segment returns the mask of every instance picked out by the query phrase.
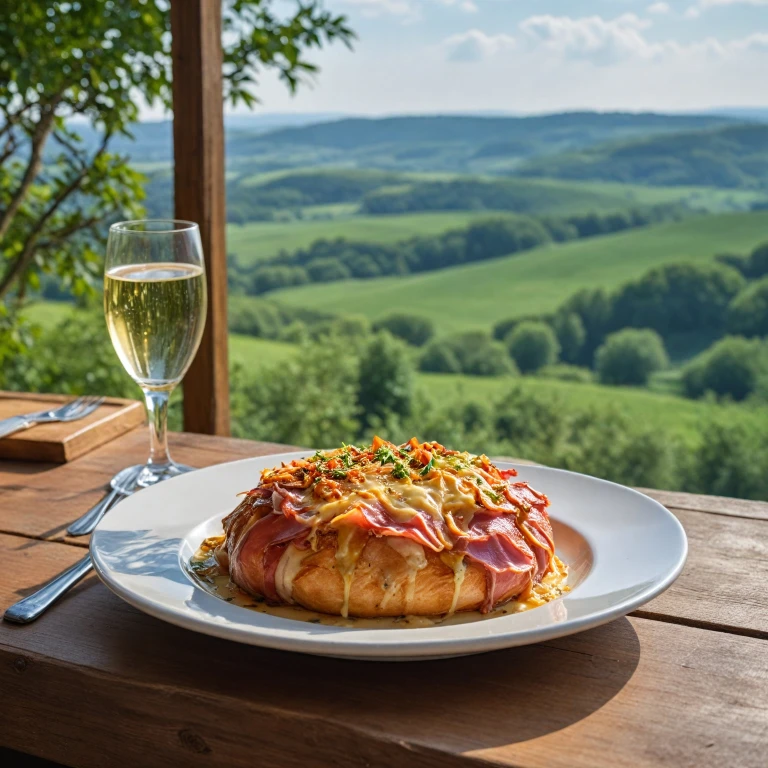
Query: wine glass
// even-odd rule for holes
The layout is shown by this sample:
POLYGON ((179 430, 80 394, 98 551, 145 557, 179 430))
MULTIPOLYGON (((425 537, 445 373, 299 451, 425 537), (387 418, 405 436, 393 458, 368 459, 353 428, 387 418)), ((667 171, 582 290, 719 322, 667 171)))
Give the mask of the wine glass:
POLYGON ((144 392, 149 422, 150 446, 149 459, 137 476, 134 487, 146 487, 192 470, 171 460, 167 443, 167 413, 170 394, 183 378, 196 353, 203 333, 207 304, 204 258, 198 225, 187 221, 155 219, 116 223, 110 227, 105 267, 104 308, 111 341, 123 366, 144 392))

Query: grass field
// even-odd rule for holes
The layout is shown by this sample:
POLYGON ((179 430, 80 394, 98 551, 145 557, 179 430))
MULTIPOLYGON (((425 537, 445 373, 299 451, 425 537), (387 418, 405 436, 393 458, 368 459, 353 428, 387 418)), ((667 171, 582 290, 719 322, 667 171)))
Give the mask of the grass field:
POLYGON ((451 229, 466 227, 471 222, 499 214, 487 211, 470 212, 433 213, 389 216, 356 216, 325 220, 277 222, 253 222, 241 226, 230 224, 227 228, 227 252, 236 254, 241 263, 247 264, 276 256, 282 248, 290 252, 305 247, 320 238, 331 239, 342 237, 349 239, 381 243, 392 243, 415 236, 436 234, 451 229))
POLYGON ((361 314, 374 320, 395 311, 407 310, 430 316, 437 323, 441 334, 471 328, 488 328, 497 321, 508 317, 544 313, 554 309, 566 298, 581 288, 600 286, 612 288, 661 264, 682 261, 710 261, 716 254, 724 252, 744 253, 768 238, 768 211, 703 217, 559 245, 540 248, 498 260, 405 277, 318 284, 280 291, 270 295, 282 302, 336 313, 361 314))

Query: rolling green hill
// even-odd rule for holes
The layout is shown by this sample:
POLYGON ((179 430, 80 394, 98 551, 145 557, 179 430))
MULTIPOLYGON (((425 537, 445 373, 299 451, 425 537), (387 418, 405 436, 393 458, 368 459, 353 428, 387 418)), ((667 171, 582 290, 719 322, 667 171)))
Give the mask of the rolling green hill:
POLYGON ((515 170, 519 175, 551 177, 579 180, 596 180, 659 185, 702 185, 726 188, 751 188, 768 190, 768 125, 747 124, 702 131, 677 133, 668 135, 647 136, 622 143, 611 143, 573 152, 530 160, 515 170))
POLYGON ((537 314, 550 311, 578 289, 595 286, 614 287, 660 264, 685 260, 708 261, 721 252, 745 252, 768 239, 768 211, 692 218, 686 221, 633 230, 615 235, 584 239, 558 246, 548 246, 498 260, 399 278, 382 278, 306 286, 276 292, 272 297, 286 304, 295 304, 325 311, 361 314, 373 319, 404 309, 429 315, 438 323, 441 333, 471 328, 488 328, 499 320, 517 315, 537 314))
POLYGON ((357 216, 325 220, 274 222, 254 222, 243 225, 227 225, 227 251, 236 255, 241 263, 246 264, 276 256, 281 249, 292 251, 307 246, 317 239, 335 239, 341 237, 354 240, 382 243, 392 243, 415 236, 437 234, 450 229, 465 227, 471 222, 489 217, 488 211, 431 213, 395 216, 357 216))

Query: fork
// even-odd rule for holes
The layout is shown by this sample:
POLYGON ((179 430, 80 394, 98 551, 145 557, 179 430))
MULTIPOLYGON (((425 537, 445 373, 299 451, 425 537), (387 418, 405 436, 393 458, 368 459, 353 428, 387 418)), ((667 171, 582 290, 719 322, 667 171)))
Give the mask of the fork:
POLYGON ((89 415, 103 402, 104 397, 88 396, 77 398, 58 408, 29 414, 11 417, 0 421, 0 438, 4 437, 18 431, 40 423, 67 422, 77 420, 89 415))

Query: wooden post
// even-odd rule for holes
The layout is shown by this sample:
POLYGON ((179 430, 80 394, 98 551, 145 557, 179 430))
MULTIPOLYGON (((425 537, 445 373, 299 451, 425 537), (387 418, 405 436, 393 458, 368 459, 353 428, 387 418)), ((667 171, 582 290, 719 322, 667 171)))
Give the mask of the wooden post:
POLYGON ((206 263, 208 295, 208 309, 205 330, 199 350, 184 380, 184 427, 186 431, 222 435, 229 435, 229 390, 227 336, 227 277, 225 227, 226 223, 221 24, 221 0, 170 0, 173 74, 173 107, 175 216, 199 223, 206 263))

